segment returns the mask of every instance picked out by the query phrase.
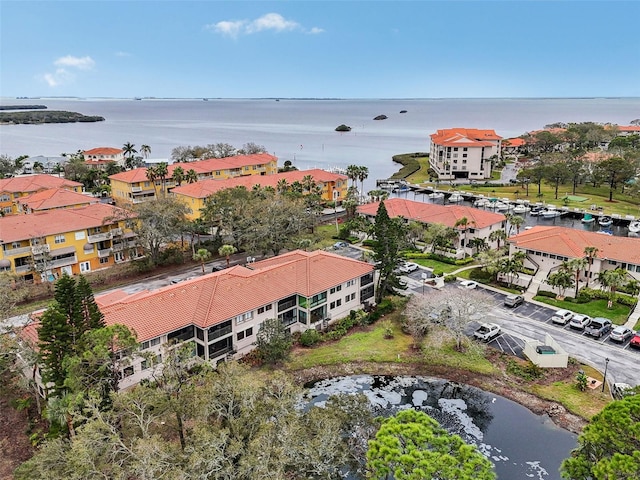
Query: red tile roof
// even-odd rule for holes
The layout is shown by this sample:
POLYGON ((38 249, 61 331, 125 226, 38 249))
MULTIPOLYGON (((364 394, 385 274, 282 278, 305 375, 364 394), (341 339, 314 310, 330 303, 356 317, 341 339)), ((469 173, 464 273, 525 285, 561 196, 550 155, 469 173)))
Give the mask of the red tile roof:
POLYGON ((82 153, 86 156, 95 156, 116 155, 123 154, 123 150, 118 148, 106 147, 100 147, 86 150, 82 153))
POLYGON ((19 193, 23 193, 34 192, 45 189, 70 187, 68 188, 82 187, 82 183, 77 182, 51 175, 45 174, 32 175, 16 177, 4 179, 0 179, 0 192, 19 193))
POLYGON ((635 132, 640 133, 640 125, 632 125, 628 126, 619 126, 617 127, 619 131, 626 132, 635 132))
POLYGON ((486 130, 459 128, 454 128, 450 129, 440 129, 436 133, 431 135, 431 142, 436 145, 445 146, 480 147, 496 145, 492 143, 502 138, 493 130, 486 130))
MULTIPOLYGON (((439 223, 451 227, 455 227, 456 222, 465 216, 468 221, 468 228, 484 228, 499 223, 504 222, 506 219, 504 215, 470 207, 454 205, 448 206, 439 205, 420 202, 399 198, 392 198, 384 201, 388 213, 391 218, 401 216, 404 218, 426 223, 439 223)), ((357 212, 364 215, 375 216, 380 202, 376 202, 357 207, 357 212)))
POLYGON ((115 292, 96 297, 107 324, 121 323, 134 330, 139 342, 151 339, 191 324, 206 328, 291 295, 298 294, 308 297, 373 271, 373 265, 323 251, 309 252, 296 251, 252 264, 251 269, 241 266, 237 266, 153 291, 144 291, 131 295, 115 292))
POLYGON ((171 190, 174 193, 196 198, 205 198, 218 191, 234 187, 242 186, 250 190, 255 185, 259 185, 263 187, 269 186, 275 188, 280 180, 285 179, 289 185, 296 181, 301 182, 304 177, 308 175, 312 176, 315 181, 324 183, 328 182, 347 181, 348 177, 344 175, 332 173, 319 169, 311 169, 313 170, 292 171, 269 175, 261 176, 255 175, 216 180, 217 179, 206 179, 190 184, 184 184, 171 190))
POLYGON ((35 237, 58 234, 95 227, 103 225, 105 218, 124 214, 125 210, 105 204, 98 203, 83 207, 68 209, 59 209, 33 213, 29 215, 16 215, 0 217, 0 244, 24 240, 35 237))
POLYGON ((55 188, 40 191, 24 197, 19 198, 17 202, 34 210, 44 210, 58 208, 66 206, 99 203, 99 199, 90 196, 65 189, 55 188))
MULTIPOLYGON (((246 166, 267 164, 275 161, 277 164, 277 157, 266 153, 259 153, 261 154, 241 155, 219 159, 210 159, 185 163, 174 163, 168 166, 168 179, 172 176, 174 169, 179 166, 186 172, 191 169, 195 170, 199 174, 203 174, 213 172, 219 170, 224 170, 240 168, 246 166)), ((129 183, 148 181, 146 174, 147 168, 138 168, 112 175, 108 178, 129 183)))
POLYGON ((507 139, 503 140, 502 145, 503 148, 508 147, 520 147, 524 146, 526 143, 525 139, 519 138, 509 138, 511 139, 507 139))
POLYGON ((632 264, 640 265, 640 239, 635 238, 606 235, 575 229, 553 226, 536 226, 509 238, 509 242, 522 249, 527 249, 556 254, 572 258, 583 258, 585 247, 592 246, 599 249, 598 257, 632 264))

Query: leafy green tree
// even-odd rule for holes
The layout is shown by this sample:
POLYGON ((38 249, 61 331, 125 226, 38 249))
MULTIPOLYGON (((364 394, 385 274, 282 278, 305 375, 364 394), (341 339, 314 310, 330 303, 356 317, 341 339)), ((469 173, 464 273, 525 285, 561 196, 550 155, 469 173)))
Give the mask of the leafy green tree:
POLYGON ((369 469, 369 478, 379 479, 412 480, 436 479, 443 480, 491 480, 496 478, 492 465, 475 447, 467 444, 458 436, 449 434, 433 419, 424 413, 411 409, 401 411, 394 416, 384 420, 374 440, 370 441, 367 456, 367 465, 369 469))
POLYGON ((185 172, 183 168, 179 166, 178 166, 173 169, 172 176, 172 178, 177 185, 178 186, 182 185, 181 184, 185 179, 185 172))
POLYGON ((226 244, 221 246, 218 250, 219 255, 226 257, 227 269, 230 265, 230 256, 237 252, 237 248, 232 245, 226 244))
POLYGON ((599 173, 606 181, 609 186, 609 201, 613 201, 613 192, 618 185, 634 178, 637 173, 637 165, 630 161, 620 157, 614 157, 597 163, 596 169, 599 173))
POLYGON ((499 262, 499 268, 498 272, 506 277, 509 287, 511 287, 515 279, 519 277, 519 274, 522 270, 525 256, 524 252, 516 252, 509 257, 502 258, 499 262))
POLYGON ((211 258, 211 252, 205 248, 201 248, 197 250, 197 252, 193 255, 193 259, 194 261, 198 261, 201 263, 202 271, 203 275, 205 272, 205 268, 204 266, 206 261, 211 258))
POLYGON ((568 166, 565 160, 556 154, 552 154, 547 157, 545 161, 546 164, 545 169, 545 177, 554 187, 555 199, 558 199, 558 195, 559 185, 568 179, 568 166))
POLYGON ((434 223, 428 225, 424 234, 423 238, 426 243, 431 245, 431 251, 434 252, 438 247, 443 248, 449 247, 458 236, 458 231, 455 229, 439 223, 434 223))
POLYGON ((606 288, 609 293, 608 307, 610 310, 613 306, 613 302, 615 298, 615 294, 617 289, 625 284, 627 280, 627 271, 621 268, 618 268, 614 270, 606 270, 598 274, 598 280, 602 286, 606 288))
POLYGON ((501 246, 501 242, 502 242, 506 241, 507 237, 508 237, 506 231, 503 229, 499 229, 491 232, 488 237, 489 241, 498 243, 497 244, 497 249, 500 250, 501 246))
POLYGON ((199 178, 197 173, 194 169, 190 169, 186 172, 185 177, 185 179, 189 184, 197 182, 199 178))
POLYGON ((553 273, 548 276, 546 283, 553 287, 557 288, 559 292, 558 297, 564 297, 564 294, 567 288, 571 288, 574 284, 574 281, 572 275, 569 271, 565 270, 560 270, 553 273))
POLYGON ((401 218, 397 218, 391 219, 388 214, 384 202, 380 202, 373 227, 374 242, 373 246, 374 260, 376 262, 378 271, 378 277, 376 289, 376 303, 380 302, 385 294, 389 292, 394 293, 398 288, 402 289, 406 287, 400 281, 395 271, 401 260, 401 250, 406 238, 406 226, 401 218))
POLYGON ((40 326, 38 330, 39 344, 39 354, 42 366, 42 379, 45 384, 53 383, 52 393, 55 395, 61 394, 63 390, 66 377, 66 371, 63 365, 64 358, 69 353, 71 341, 71 329, 66 316, 57 305, 53 304, 43 313, 40 319, 40 326))
POLYGON ((273 364, 278 362, 287 358, 292 344, 291 336, 281 320, 275 318, 265 320, 261 325, 256 336, 256 349, 260 358, 265 362, 269 364, 273 364))
POLYGON ((608 480, 612 479, 627 480, 634 480, 640 478, 640 395, 623 396, 623 399, 610 403, 590 421, 578 438, 578 447, 572 453, 571 457, 565 460, 560 468, 563 478, 574 480, 608 480))
POLYGON ((588 262, 585 258, 575 258, 570 260, 566 261, 561 265, 561 269, 567 272, 573 276, 573 282, 575 285, 575 289, 574 298, 578 298, 579 286, 579 280, 581 271, 586 267, 588 262))

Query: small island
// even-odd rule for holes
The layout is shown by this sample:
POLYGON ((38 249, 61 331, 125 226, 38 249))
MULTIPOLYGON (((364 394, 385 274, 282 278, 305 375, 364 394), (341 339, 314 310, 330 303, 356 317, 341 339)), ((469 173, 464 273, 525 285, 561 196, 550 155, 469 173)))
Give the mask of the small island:
POLYGON ((407 113, 407 110, 402 110, 398 113, 402 114, 407 113))
POLYGON ((47 109, 47 106, 43 105, 0 105, 0 110, 30 110, 43 109, 47 109))
POLYGON ((384 120, 388 118, 386 115, 379 115, 375 117, 374 120, 384 120))
POLYGON ((87 116, 76 112, 60 111, 29 111, 27 112, 0 112, 0 123, 5 124, 34 124, 57 123, 92 122, 105 121, 104 117, 98 116, 87 116))
POLYGON ((342 132, 347 132, 351 131, 351 127, 344 124, 342 124, 335 128, 335 131, 342 132))

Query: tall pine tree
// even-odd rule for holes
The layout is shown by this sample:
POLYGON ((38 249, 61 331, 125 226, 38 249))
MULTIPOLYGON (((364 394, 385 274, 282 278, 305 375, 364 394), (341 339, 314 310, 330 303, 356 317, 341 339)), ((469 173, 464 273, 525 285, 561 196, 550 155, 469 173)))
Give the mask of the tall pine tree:
POLYGON ((386 293, 396 293, 396 289, 403 289, 407 287, 399 279, 395 271, 402 259, 400 252, 406 242, 406 226, 401 218, 390 219, 383 200, 381 201, 376 214, 373 230, 375 239, 373 247, 374 256, 379 272, 376 293, 376 303, 380 302, 386 293))

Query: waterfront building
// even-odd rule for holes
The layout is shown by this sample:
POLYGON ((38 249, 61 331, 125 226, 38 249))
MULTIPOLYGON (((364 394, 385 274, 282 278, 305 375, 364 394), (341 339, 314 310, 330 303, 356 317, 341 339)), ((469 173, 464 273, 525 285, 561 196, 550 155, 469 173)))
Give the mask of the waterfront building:
POLYGON ((83 154, 86 164, 94 168, 105 169, 108 163, 113 162, 121 167, 125 166, 124 152, 121 148, 105 147, 99 147, 83 151, 83 154))
POLYGON ((135 241, 135 234, 125 226, 125 222, 117 219, 126 217, 124 210, 112 206, 98 203, 75 208, 55 209, 32 213, 28 215, 13 215, 0 218, 0 271, 10 271, 27 281, 53 281, 64 273, 71 275, 103 269, 139 256, 140 252, 135 241))
MULTIPOLYGON (((488 237, 492 231, 506 228, 506 217, 502 214, 460 205, 450 205, 446 206, 414 201, 401 198, 393 198, 383 201, 390 218, 401 217, 407 221, 415 221, 426 225, 433 224, 440 224, 457 229, 460 233, 459 238, 453 243, 458 258, 475 253, 472 247, 472 240, 476 238, 483 238, 491 248, 496 248, 498 243, 489 241, 488 237), (455 225, 464 218, 468 219, 466 225, 455 225)), ((357 213, 369 219, 374 221, 380 202, 374 202, 357 207, 357 213)))
POLYGON ((117 203, 138 203, 154 198, 163 191, 167 193, 183 183, 188 183, 186 179, 178 182, 173 177, 173 173, 179 166, 185 174, 190 170, 195 170, 198 180, 209 179, 226 179, 235 177, 248 176, 271 175, 277 173, 277 157, 266 153, 242 155, 218 159, 210 159, 185 163, 174 163, 167 166, 168 173, 165 179, 155 178, 153 182, 149 177, 146 168, 138 168, 109 176, 111 187, 111 194, 117 203))
POLYGON ((431 146, 429 159, 430 167, 437 175, 440 180, 450 180, 462 178, 473 180, 487 179, 491 178, 492 164, 492 158, 498 158, 501 153, 501 137, 493 130, 485 130, 461 128, 439 130, 431 136, 431 146))
POLYGON ((348 176, 329 172, 320 169, 298 170, 262 176, 238 177, 224 180, 206 179, 194 183, 181 185, 172 189, 172 193, 189 207, 188 217, 192 220, 200 217, 200 210, 204 208, 206 199, 211 195, 219 191, 230 188, 243 187, 250 191, 254 186, 277 188, 284 181, 289 188, 297 181, 300 185, 303 194, 309 193, 309 189, 305 187, 305 177, 311 177, 316 186, 323 202, 341 201, 346 197, 348 186, 348 176))

